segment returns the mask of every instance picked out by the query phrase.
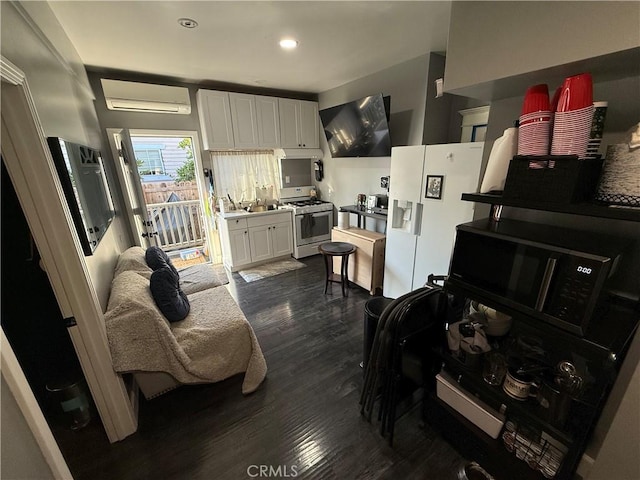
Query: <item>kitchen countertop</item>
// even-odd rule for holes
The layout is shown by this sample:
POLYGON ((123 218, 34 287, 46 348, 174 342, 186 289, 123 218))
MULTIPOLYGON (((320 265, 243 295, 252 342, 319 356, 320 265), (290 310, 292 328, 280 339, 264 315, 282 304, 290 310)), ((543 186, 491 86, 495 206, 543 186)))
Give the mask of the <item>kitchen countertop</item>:
POLYGON ((279 210, 270 210, 259 212, 249 212, 242 210, 231 211, 222 213, 219 213, 220 217, 224 219, 234 219, 260 216, 269 215, 280 213, 287 213, 292 211, 288 209, 283 209, 279 210))

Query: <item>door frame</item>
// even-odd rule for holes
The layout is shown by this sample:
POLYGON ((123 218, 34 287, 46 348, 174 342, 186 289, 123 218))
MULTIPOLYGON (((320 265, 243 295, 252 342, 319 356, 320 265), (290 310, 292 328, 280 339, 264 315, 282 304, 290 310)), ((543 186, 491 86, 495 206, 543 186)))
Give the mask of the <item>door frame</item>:
POLYGON ((60 450, 24 374, 12 349, 2 329, 0 329, 0 371, 17 403, 19 408, 55 479, 73 479, 72 475, 60 450))
MULTIPOLYGON (((26 77, 22 71, 2 56, 0 60, 0 75, 2 83, 1 135, 2 141, 1 148, 4 161, 40 255, 63 317, 75 319, 75 325, 67 328, 109 441, 114 442, 123 439, 137 430, 137 398, 134 393, 130 396, 123 379, 113 369, 102 309, 91 281, 84 255, 46 140, 26 77)), ((33 432, 36 438, 47 436, 39 429, 33 432)), ((14 372, 10 364, 6 367, 17 379, 19 372, 14 372)), ((31 411, 32 406, 24 403, 21 407, 31 411)))
MULTIPOLYGON (((200 200, 201 206, 203 210, 203 218, 206 231, 206 240, 210 259, 214 258, 214 245, 210 234, 216 230, 213 218, 206 214, 207 209, 204 204, 209 200, 207 185, 204 175, 204 169, 201 154, 201 146, 199 136, 197 131, 185 130, 142 129, 141 129, 128 129, 129 137, 137 136, 156 137, 192 137, 192 150, 194 157, 195 178, 200 200)), ((213 211, 213 206, 209 205, 209 210, 213 211)))

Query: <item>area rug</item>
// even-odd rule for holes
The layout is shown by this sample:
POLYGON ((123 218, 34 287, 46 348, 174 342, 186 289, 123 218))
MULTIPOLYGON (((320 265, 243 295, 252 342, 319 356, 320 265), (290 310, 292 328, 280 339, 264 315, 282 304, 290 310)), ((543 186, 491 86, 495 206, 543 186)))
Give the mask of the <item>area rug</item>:
POLYGON ((246 282, 251 282, 274 276, 308 266, 292 258, 276 262, 266 264, 238 272, 246 282))

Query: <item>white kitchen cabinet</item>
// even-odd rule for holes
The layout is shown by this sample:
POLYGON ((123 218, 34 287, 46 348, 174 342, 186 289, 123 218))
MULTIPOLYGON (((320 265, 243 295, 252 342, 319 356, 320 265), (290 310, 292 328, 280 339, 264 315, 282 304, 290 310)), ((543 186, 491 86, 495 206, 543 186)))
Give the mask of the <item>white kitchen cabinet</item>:
POLYGON ((198 90, 196 95, 198 112, 201 128, 203 141, 203 145, 206 150, 227 149, 234 149, 235 145, 229 96, 228 92, 205 90, 198 90))
POLYGON ((271 233, 273 246, 273 256, 278 257, 292 253, 293 241, 292 222, 290 221, 274 224, 271 229, 271 233))
POLYGON ((318 106, 317 102, 279 98, 278 100, 280 123, 281 148, 319 148, 319 123, 318 106))
POLYGON ((235 230, 229 232, 229 238, 231 247, 230 252, 231 259, 230 264, 236 267, 251 263, 250 239, 248 234, 248 230, 235 230))
POLYGON ((241 218, 223 219, 220 223, 220 232, 223 251, 224 263, 226 266, 234 271, 239 267, 251 263, 251 255, 247 218, 241 218))
POLYGON ((221 221, 221 238, 223 249, 224 263, 232 271, 237 271, 242 267, 246 267, 290 256, 293 250, 293 237, 291 212, 286 211, 282 212, 271 212, 263 214, 247 214, 246 216, 226 218, 221 221))
POLYGON ((251 251, 251 258, 252 262, 259 262, 273 258, 273 254, 271 232, 271 226, 264 225, 260 226, 249 228, 249 240, 251 251))
POLYGON ((280 148, 280 125, 278 103, 278 99, 274 97, 259 96, 255 96, 255 100, 257 116, 258 143, 261 148, 280 148))
POLYGON ((235 148, 242 149, 253 149, 259 147, 257 114, 256 107, 256 97, 253 95, 234 93, 229 94, 235 148))
POLYGON ((252 262, 258 262, 291 254, 293 250, 293 243, 292 221, 290 212, 282 212, 274 214, 247 218, 250 242, 252 262))

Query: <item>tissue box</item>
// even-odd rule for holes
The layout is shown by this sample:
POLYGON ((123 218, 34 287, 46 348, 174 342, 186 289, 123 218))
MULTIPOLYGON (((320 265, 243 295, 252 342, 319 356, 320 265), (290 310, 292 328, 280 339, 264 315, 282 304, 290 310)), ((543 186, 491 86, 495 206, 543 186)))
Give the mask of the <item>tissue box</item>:
POLYGON ((608 148, 595 198, 600 201, 610 204, 625 205, 629 206, 640 207, 640 147, 633 150, 626 144, 621 144, 609 145, 608 148))

